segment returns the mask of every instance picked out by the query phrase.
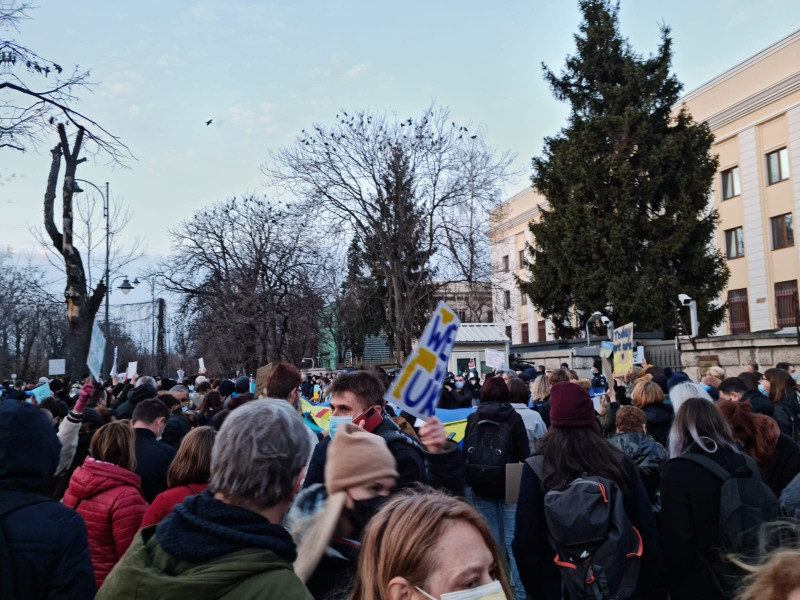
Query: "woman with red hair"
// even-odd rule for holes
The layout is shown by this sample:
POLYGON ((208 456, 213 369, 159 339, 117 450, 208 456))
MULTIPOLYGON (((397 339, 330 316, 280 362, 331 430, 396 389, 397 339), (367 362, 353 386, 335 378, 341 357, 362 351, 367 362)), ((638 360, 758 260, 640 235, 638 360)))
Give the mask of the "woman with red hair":
POLYGON ((738 402, 731 400, 722 400, 716 404, 733 430, 734 438, 744 452, 753 458, 759 466, 767 484, 777 496, 800 471, 800 449, 789 436, 782 433, 777 422, 767 415, 753 414, 749 402, 738 402))

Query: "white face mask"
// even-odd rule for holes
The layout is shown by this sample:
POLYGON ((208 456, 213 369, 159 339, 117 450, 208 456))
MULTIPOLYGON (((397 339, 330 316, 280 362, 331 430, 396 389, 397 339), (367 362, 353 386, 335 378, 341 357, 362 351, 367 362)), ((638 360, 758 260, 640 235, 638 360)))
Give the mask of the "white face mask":
MULTIPOLYGON (((442 594, 439 600, 508 600, 499 581, 496 580, 488 584, 475 588, 454 592, 442 594)), ((431 600, 438 600, 433 596, 416 586, 417 590, 431 600)))

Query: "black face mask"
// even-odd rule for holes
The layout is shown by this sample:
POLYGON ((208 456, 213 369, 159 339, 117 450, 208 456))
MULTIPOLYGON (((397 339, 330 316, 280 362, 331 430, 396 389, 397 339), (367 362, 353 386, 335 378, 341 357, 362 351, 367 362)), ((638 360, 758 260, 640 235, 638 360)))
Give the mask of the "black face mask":
POLYGON ((345 508, 344 512, 353 527, 356 531, 357 537, 359 537, 367 525, 370 520, 378 511, 387 500, 389 498, 382 496, 377 496, 373 498, 362 500, 353 500, 354 508, 345 508))

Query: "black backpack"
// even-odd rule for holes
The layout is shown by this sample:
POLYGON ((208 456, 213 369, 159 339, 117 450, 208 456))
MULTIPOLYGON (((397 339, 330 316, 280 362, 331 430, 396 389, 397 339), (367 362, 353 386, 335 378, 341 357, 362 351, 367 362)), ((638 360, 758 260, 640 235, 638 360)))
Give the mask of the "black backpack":
POLYGON ((503 499, 505 492, 505 476, 506 466, 511 460, 513 452, 513 434, 511 425, 507 420, 501 421, 482 419, 470 430, 463 443, 463 449, 465 460, 466 482, 477 496, 489 499, 503 499))
POLYGON ((705 455, 689 453, 678 457, 677 460, 689 460, 704 467, 723 481, 720 495, 719 512, 719 545, 711 564, 706 563, 713 575, 715 587, 727 598, 733 598, 745 573, 728 559, 731 556, 753 562, 759 558, 759 535, 763 524, 778 518, 780 513, 778 500, 770 488, 763 482, 757 466, 751 457, 744 455, 746 466, 732 473, 705 455))
MULTIPOLYGON (((643 544, 640 534, 631 524, 624 510, 623 495, 618 485, 610 479, 584 474, 565 486, 547 491, 544 498, 544 511, 549 541, 556 553, 554 561, 559 568, 563 589, 571 600, 589 599, 596 600, 621 600, 633 597, 638 581, 643 544)), ((543 460, 541 454, 527 459, 527 463, 543 482, 543 460)))

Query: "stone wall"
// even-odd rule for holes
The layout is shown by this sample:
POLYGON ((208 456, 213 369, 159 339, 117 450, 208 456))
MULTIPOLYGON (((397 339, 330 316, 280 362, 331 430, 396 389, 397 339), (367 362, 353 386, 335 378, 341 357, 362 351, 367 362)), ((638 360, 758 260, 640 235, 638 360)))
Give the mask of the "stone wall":
POLYGON ((696 340, 695 348, 689 341, 681 343, 681 362, 687 375, 696 381, 706 373, 700 371, 715 362, 725 369, 726 375, 733 376, 745 370, 746 365, 753 362, 757 363, 762 373, 768 368, 774 367, 777 362, 785 362, 800 366, 800 347, 796 334, 784 334, 767 333, 763 334, 742 334, 734 336, 723 336, 696 340))

